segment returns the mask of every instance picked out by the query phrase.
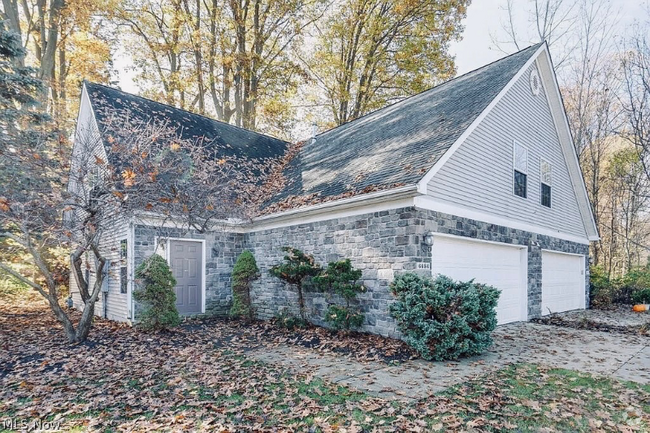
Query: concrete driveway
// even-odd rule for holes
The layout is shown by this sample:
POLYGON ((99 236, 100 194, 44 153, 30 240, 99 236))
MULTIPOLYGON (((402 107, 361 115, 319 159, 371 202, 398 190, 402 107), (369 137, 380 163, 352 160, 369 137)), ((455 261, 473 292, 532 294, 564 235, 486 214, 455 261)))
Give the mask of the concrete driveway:
POLYGON ((309 349, 292 346, 284 346, 272 349, 260 349, 250 353, 257 359, 268 362, 278 363, 304 371, 309 369, 316 375, 375 395, 404 399, 415 399, 440 391, 450 386, 484 374, 512 363, 526 362, 570 369, 604 376, 650 384, 650 337, 613 333, 588 331, 533 323, 516 323, 497 327, 494 333, 495 344, 484 355, 455 362, 429 362, 421 360, 411 361, 393 366, 375 362, 359 362, 343 356, 321 354, 309 349))

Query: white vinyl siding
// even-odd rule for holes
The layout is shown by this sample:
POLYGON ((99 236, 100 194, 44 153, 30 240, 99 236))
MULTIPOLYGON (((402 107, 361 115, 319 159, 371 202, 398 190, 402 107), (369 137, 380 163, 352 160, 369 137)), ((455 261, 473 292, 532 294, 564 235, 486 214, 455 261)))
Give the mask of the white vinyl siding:
POLYGON ((428 195, 438 200, 520 222, 532 224, 559 232, 584 238, 586 234, 573 187, 544 90, 537 97, 532 94, 529 82, 530 70, 524 73, 434 176, 428 184, 428 195), (513 194, 513 172, 514 150, 513 141, 527 148, 527 200, 513 194), (541 206, 541 186, 540 171, 530 167, 539 167, 542 159, 553 167, 552 208, 541 206))
MULTIPOLYGON (((108 279, 108 295, 101 293, 95 306, 95 315, 103 317, 105 312, 103 301, 106 295, 106 314, 108 319, 119 321, 126 321, 129 319, 128 314, 128 293, 121 293, 120 288, 120 240, 127 239, 129 227, 129 225, 123 218, 114 220, 106 226, 111 228, 103 234, 100 240, 100 247, 110 264, 108 279)), ((70 288, 75 308, 83 309, 83 303, 79 294, 76 282, 76 277, 71 274, 70 281, 70 288)), ((89 253, 90 261, 90 292, 95 282, 96 275, 93 255, 89 253)))
MULTIPOLYGON (((104 231, 101 235, 100 248, 112 265, 109 272, 108 293, 106 297, 106 311, 104 307, 104 294, 100 293, 95 308, 95 315, 103 317, 105 312, 109 319, 119 321, 128 321, 128 293, 120 293, 120 240, 128 238, 129 225, 122 216, 112 217, 108 223, 102 223, 104 231)), ((106 161, 107 157, 99 137, 99 132, 85 87, 82 91, 77 127, 75 134, 75 141, 96 144, 94 154, 106 161)), ((80 152, 88 151, 81 144, 73 147, 72 170, 77 169, 80 163, 94 163, 94 158, 83 157, 80 152)), ((83 304, 79 292, 75 275, 70 275, 69 286, 75 308, 83 309, 83 304)), ((95 281, 95 263, 93 254, 89 254, 90 260, 90 292, 95 281)), ((69 191, 79 191, 80 185, 76 185, 73 175, 68 186, 69 191)), ((84 260, 84 274, 86 268, 84 260)), ((129 269, 129 275, 133 271, 129 269)))

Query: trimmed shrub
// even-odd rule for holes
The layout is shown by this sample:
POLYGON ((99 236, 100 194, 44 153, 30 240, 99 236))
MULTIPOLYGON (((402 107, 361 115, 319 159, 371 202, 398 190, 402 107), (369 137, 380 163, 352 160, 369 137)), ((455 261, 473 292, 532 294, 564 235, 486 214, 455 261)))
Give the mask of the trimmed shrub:
POLYGON ((313 256, 306 254, 299 250, 291 247, 283 247, 282 250, 286 253, 284 257, 285 263, 274 266, 269 270, 270 274, 281 279, 297 289, 299 308, 301 320, 306 321, 307 316, 304 302, 304 290, 310 283, 312 278, 320 273, 321 269, 319 265, 316 264, 313 256))
POLYGON ((295 316, 286 309, 282 309, 275 317, 275 323, 281 327, 289 330, 302 329, 308 327, 308 322, 300 317, 295 316))
POLYGON ((492 344, 491 333, 497 325, 496 308, 500 292, 496 288, 472 282, 456 282, 445 276, 439 276, 434 280, 409 273, 396 277, 390 286, 392 293, 399 299, 389 307, 391 314, 396 320, 399 328, 408 344, 414 348, 425 360, 451 360, 480 354, 492 344))
POLYGON ((639 289, 632 294, 632 300, 634 304, 650 304, 650 288, 645 288, 643 289, 639 289))
POLYGON ((245 250, 239 255, 233 268, 232 277, 232 283, 233 303, 230 312, 230 317, 243 317, 252 320, 254 313, 251 303, 251 297, 250 292, 251 286, 251 282, 259 277, 259 270, 256 264, 256 260, 250 251, 245 250))
POLYGON ((358 269, 353 268, 350 259, 334 262, 330 262, 327 267, 318 275, 313 278, 314 285, 323 291, 341 296, 346 302, 346 306, 336 305, 330 305, 324 319, 336 329, 345 329, 347 330, 359 328, 363 323, 364 315, 356 309, 351 306, 351 302, 356 298, 359 293, 364 293, 367 288, 358 282, 362 275, 362 271, 358 269))
POLYGON ((356 310, 349 307, 334 304, 329 306, 326 312, 325 321, 329 323, 334 329, 345 330, 357 329, 362 326, 364 319, 364 314, 356 310))
POLYGON ((160 255, 154 254, 139 265, 134 273, 139 287, 134 293, 135 300, 144 303, 144 310, 138 319, 137 326, 146 330, 164 330, 180 325, 180 317, 176 305, 176 295, 174 291, 176 281, 166 261, 160 255))

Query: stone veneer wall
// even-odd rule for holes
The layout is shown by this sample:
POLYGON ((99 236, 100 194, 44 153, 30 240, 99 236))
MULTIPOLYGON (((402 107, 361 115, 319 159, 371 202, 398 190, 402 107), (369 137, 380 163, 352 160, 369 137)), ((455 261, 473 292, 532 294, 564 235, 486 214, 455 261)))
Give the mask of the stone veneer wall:
MULTIPOLYGON (((175 234, 167 228, 164 236, 207 239, 207 280, 206 313, 226 314, 231 301, 230 274, 237 255, 244 249, 252 250, 262 275, 253 285, 252 296, 259 318, 271 318, 285 307, 297 314, 297 294, 267 272, 270 267, 281 262, 284 254, 280 249, 284 246, 292 246, 314 255, 318 263, 325 267, 327 262, 350 258, 354 266, 363 271, 363 282, 369 291, 359 296, 359 305, 367 318, 362 330, 388 336, 399 336, 395 323, 388 311, 388 306, 394 299, 387 286, 396 274, 408 271, 430 276, 431 270, 417 270, 417 263, 431 263, 431 248, 423 244, 423 236, 430 231, 478 239, 528 246, 528 313, 530 318, 541 316, 541 251, 545 249, 571 253, 584 254, 588 262, 588 246, 551 237, 436 212, 407 207, 398 209, 247 233, 212 233, 203 235, 194 233, 175 234)), ((136 227, 136 265, 147 255, 153 253, 156 230, 148 227, 136 227)), ((321 319, 329 301, 323 293, 306 294, 306 306, 316 323, 323 324, 321 319)), ((588 292, 588 271, 585 277, 585 297, 588 292)))
MULTIPOLYGON (((280 247, 287 245, 295 247, 313 255, 320 264, 324 265, 330 261, 350 258, 354 266, 363 270, 363 281, 369 291, 359 297, 360 306, 367 317, 363 330, 389 336, 398 336, 394 321, 387 310, 393 298, 388 289, 389 283, 397 273, 409 271, 431 276, 430 270, 417 270, 417 262, 431 263, 431 248, 423 244, 423 237, 429 231, 510 244, 526 245, 528 249, 528 313, 530 318, 539 317, 541 313, 541 251, 547 249, 570 253, 584 254, 588 262, 588 246, 551 237, 459 217, 452 215, 409 207, 274 229, 253 232, 246 235, 245 246, 253 252, 257 260, 262 276, 254 285, 253 295, 260 318, 270 318, 284 307, 293 308, 294 313, 297 303, 295 293, 282 285, 281 281, 268 275, 268 268, 282 260, 283 254, 280 247)), ((306 297, 306 305, 315 317, 321 317, 328 304, 323 294, 311 294, 306 297)), ((585 276, 585 296, 588 296, 588 271, 585 276)))
POLYGON ((237 233, 212 232, 203 234, 198 232, 171 228, 159 228, 139 225, 135 226, 134 249, 135 267, 156 251, 155 237, 185 238, 190 239, 206 239, 206 314, 219 315, 224 315, 228 313, 232 301, 231 286, 231 275, 233 266, 238 255, 243 249, 243 234, 237 233))

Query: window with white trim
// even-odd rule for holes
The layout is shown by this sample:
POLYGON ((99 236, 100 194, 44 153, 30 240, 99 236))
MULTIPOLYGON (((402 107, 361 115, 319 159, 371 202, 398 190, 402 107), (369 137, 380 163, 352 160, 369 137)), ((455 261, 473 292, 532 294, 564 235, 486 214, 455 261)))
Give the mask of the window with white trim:
POLYGON ((120 241, 120 293, 127 293, 128 283, 127 265, 128 253, 128 242, 125 238, 120 241))
POLYGON ((527 193, 528 153, 525 147, 515 142, 514 147, 513 163, 514 169, 514 194, 525 199, 527 197, 527 193))
POLYGON ((540 165, 541 192, 541 205, 548 207, 551 207, 552 176, 552 168, 550 164, 546 161, 542 159, 540 165))

